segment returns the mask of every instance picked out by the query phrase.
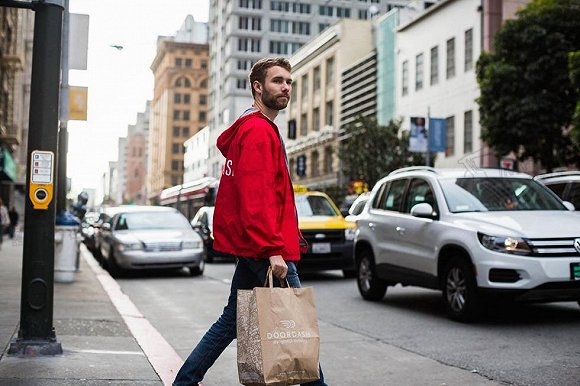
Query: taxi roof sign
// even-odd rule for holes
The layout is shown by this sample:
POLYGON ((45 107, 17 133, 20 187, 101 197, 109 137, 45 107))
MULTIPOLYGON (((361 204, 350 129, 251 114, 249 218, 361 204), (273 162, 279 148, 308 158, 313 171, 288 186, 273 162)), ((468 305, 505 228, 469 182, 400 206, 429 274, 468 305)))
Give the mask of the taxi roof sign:
POLYGON ((293 187, 295 193, 303 193, 308 191, 308 188, 304 185, 298 185, 294 184, 293 187))

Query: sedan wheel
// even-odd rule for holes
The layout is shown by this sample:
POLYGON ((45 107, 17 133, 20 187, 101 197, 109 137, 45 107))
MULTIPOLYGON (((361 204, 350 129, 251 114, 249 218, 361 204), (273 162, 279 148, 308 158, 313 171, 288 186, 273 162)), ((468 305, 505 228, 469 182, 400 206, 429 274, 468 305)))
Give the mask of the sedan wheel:
POLYGON ((359 291, 363 299, 375 301, 380 300, 385 296, 387 289, 387 282, 378 278, 375 270, 374 257, 370 251, 364 251, 360 259, 358 260, 357 265, 358 270, 357 283, 359 291))
POLYGON ((443 291, 443 297, 448 315, 452 319, 464 322, 473 321, 481 315, 482 307, 481 300, 477 292, 477 285, 471 264, 462 259, 453 259, 448 264, 445 271, 445 279, 443 291))
POLYGON ((191 276, 197 276, 202 275, 205 269, 205 265, 206 263, 204 258, 203 257, 200 261, 198 266, 193 266, 189 267, 189 269, 191 276))

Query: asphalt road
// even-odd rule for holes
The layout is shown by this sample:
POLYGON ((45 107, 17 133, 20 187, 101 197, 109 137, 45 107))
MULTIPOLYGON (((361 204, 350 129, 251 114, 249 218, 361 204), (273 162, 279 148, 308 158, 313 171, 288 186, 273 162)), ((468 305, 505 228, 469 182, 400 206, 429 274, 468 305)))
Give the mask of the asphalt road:
MULTIPOLYGON (((411 287, 391 287, 381 302, 366 302, 359 296, 354 279, 344 279, 340 271, 329 271, 318 274, 302 275, 303 285, 314 286, 321 331, 321 361, 330 385, 471 385, 498 384, 520 386, 571 386, 580 384, 580 308, 577 303, 560 303, 535 305, 494 307, 482 321, 476 324, 462 324, 446 319, 438 292, 411 287), (404 357, 416 360, 418 356, 425 358, 426 362, 417 369, 410 367, 408 377, 399 379, 401 372, 393 371, 395 364, 385 362, 386 358, 401 358, 397 366, 405 366, 404 357), (453 369, 451 380, 437 374, 442 363, 453 369)), ((182 273, 143 273, 118 280, 122 288, 141 311, 184 359, 201 336, 220 314, 227 298, 233 263, 222 262, 207 265, 205 274, 201 277, 193 278, 182 273)), ((233 343, 207 374, 208 386, 236 384, 235 349, 233 343)))

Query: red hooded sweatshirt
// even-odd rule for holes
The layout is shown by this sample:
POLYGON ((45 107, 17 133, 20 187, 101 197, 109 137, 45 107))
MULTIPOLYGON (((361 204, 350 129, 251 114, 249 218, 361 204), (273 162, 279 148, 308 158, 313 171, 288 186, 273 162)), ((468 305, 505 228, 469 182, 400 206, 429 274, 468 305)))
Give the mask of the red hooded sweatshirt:
POLYGON ((241 117, 217 138, 217 147, 226 159, 223 168, 216 200, 214 215, 214 250, 239 256, 254 258, 267 258, 274 255, 280 255, 287 261, 298 261, 300 257, 300 234, 296 212, 293 188, 288 169, 285 150, 276 125, 258 110, 252 110, 241 117))

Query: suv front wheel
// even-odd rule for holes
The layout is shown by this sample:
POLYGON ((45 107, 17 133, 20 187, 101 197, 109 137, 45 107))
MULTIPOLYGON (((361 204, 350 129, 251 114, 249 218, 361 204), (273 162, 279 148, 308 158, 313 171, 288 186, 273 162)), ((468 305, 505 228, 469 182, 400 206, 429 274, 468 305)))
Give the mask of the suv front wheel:
POLYGON ((357 269, 358 273, 357 278, 357 283, 359 291, 363 299, 374 301, 380 300, 385 296, 388 286, 387 282, 377 277, 373 253, 369 249, 365 249, 361 253, 360 257, 357 261, 357 269))
POLYGON ((446 266, 444 274, 443 293, 443 300, 445 304, 446 310, 450 318, 458 321, 465 322, 473 321, 481 315, 482 309, 482 303, 478 293, 476 280, 473 269, 470 263, 464 259, 459 258, 455 258, 450 260, 446 266))

